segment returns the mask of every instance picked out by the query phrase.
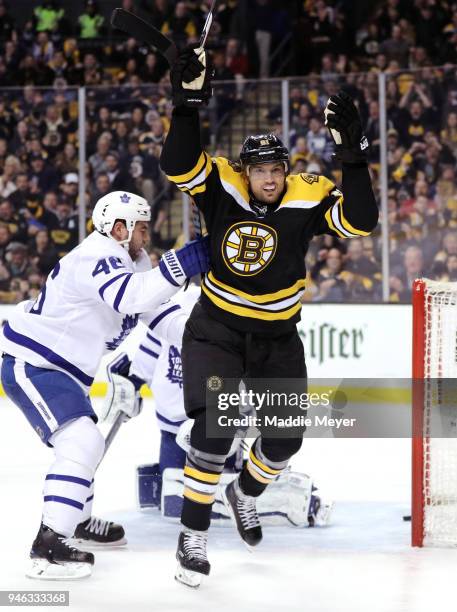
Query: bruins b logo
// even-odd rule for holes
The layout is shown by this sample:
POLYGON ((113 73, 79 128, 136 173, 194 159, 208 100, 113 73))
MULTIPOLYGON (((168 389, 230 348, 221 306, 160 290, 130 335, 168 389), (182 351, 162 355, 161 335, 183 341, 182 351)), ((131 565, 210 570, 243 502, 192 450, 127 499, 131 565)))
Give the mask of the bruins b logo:
POLYGON ((222 243, 222 254, 227 267, 233 272, 242 276, 251 276, 257 274, 267 266, 273 259, 276 251, 277 243, 277 234, 274 229, 266 225, 256 222, 247 222, 245 221, 234 224, 227 230, 222 243))

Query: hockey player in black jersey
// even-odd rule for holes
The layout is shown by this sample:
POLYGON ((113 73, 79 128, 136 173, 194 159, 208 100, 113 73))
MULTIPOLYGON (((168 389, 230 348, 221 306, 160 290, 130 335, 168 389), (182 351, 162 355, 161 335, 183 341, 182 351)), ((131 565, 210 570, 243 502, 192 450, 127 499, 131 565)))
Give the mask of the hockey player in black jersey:
MULTIPOLYGON (((327 177, 310 174, 290 174, 288 151, 277 136, 269 134, 248 137, 244 142, 238 162, 233 163, 222 157, 211 158, 201 147, 198 108, 206 104, 212 92, 204 49, 189 49, 181 52, 171 71, 174 108, 170 129, 161 157, 161 168, 178 188, 192 197, 204 217, 210 237, 211 268, 202 281, 202 297, 193 309, 184 333, 182 355, 185 405, 188 416, 194 420, 185 469, 184 503, 181 520, 183 529, 179 539, 177 579, 191 586, 199 586, 202 574, 209 574, 210 568, 206 553, 206 543, 212 503, 231 440, 206 437, 205 414, 206 404, 205 391, 207 378, 214 376, 224 379, 263 378, 307 378, 303 345, 296 329, 301 309, 300 298, 305 289, 305 255, 310 241, 315 235, 328 234, 345 238, 368 235, 377 225, 378 211, 371 185, 366 156, 367 141, 363 134, 358 112, 350 97, 343 92, 331 97, 325 110, 326 124, 335 142, 336 157, 342 162, 342 193, 327 177)), ((226 491, 226 501, 242 538, 250 547, 258 544, 263 536, 256 510, 256 499, 287 465, 290 458, 300 449, 302 437, 276 438, 259 437, 253 445, 246 465, 239 477, 226 491)))

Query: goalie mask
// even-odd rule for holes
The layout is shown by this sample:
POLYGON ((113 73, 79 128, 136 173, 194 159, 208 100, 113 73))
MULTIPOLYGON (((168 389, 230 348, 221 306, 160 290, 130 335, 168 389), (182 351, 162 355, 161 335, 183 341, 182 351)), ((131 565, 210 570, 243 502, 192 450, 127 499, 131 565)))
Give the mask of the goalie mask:
POLYGON ((240 154, 240 161, 242 169, 248 174, 248 166, 279 161, 284 163, 286 175, 290 170, 288 149, 284 146, 281 140, 274 134, 269 134, 265 134, 250 136, 244 141, 240 154))
POLYGON ((149 204, 144 198, 132 193, 120 191, 115 191, 107 194, 97 201, 92 214, 92 220, 95 228, 102 234, 111 237, 111 232, 116 221, 120 220, 124 221, 129 234, 126 240, 116 241, 127 249, 129 245, 136 222, 141 221, 149 222, 151 218, 151 212, 149 204))

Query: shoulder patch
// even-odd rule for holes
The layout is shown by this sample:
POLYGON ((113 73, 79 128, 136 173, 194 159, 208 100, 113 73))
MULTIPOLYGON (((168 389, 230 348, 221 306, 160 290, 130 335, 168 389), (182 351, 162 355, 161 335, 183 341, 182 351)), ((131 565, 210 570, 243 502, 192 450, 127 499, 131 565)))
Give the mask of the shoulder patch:
POLYGON ((305 182, 311 185, 311 184, 319 182, 319 176, 315 174, 302 173, 300 176, 305 182))
POLYGON ((228 163, 229 165, 235 172, 240 173, 241 171, 241 166, 239 162, 228 160, 228 163))

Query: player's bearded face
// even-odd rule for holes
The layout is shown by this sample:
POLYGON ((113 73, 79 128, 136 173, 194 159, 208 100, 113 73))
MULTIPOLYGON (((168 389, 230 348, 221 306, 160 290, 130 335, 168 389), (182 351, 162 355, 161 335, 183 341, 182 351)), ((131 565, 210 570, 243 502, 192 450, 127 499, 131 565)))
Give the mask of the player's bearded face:
POLYGON ((256 200, 266 203, 274 203, 277 201, 284 189, 286 174, 284 164, 280 162, 267 163, 254 165, 248 167, 247 176, 250 189, 256 200))
POLYGON ((132 237, 129 244, 129 255, 134 262, 138 257, 142 249, 148 244, 149 240, 149 230, 148 223, 140 221, 138 221, 132 233, 132 237))

